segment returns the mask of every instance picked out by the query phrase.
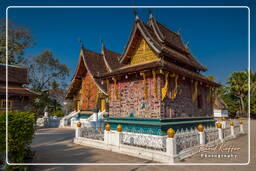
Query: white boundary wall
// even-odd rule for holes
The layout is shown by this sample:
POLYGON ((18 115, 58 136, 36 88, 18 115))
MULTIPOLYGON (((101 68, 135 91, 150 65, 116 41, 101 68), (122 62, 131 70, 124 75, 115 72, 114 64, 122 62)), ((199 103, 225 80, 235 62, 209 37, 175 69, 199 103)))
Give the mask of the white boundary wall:
MULTIPOLYGON (((205 132, 199 133, 199 141, 198 139, 200 145, 190 146, 185 148, 178 153, 177 150, 176 138, 166 138, 166 146, 165 151, 158 151, 160 150, 146 148, 123 144, 122 139, 123 133, 115 131, 104 131, 104 141, 100 140, 97 140, 89 138, 81 137, 81 128, 76 128, 76 136, 74 139, 74 143, 110 151, 128 155, 145 159, 163 163, 174 163, 175 160, 180 160, 186 158, 195 154, 199 152, 200 146, 205 144, 206 137, 205 132)), ((239 127, 239 130, 232 126, 224 129, 230 129, 230 135, 224 136, 222 127, 217 129, 219 130, 214 133, 218 137, 216 140, 208 142, 207 145, 212 146, 234 138, 240 134, 244 134, 244 128, 242 123, 239 127)), ((185 136, 184 142, 187 138, 185 136)))

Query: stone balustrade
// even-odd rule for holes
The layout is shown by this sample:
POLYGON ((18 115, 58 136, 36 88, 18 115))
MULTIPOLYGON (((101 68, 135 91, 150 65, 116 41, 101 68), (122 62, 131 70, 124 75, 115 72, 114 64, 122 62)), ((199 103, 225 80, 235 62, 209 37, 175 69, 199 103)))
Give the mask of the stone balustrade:
POLYGON ((187 130, 180 130, 176 132, 170 128, 167 133, 169 135, 165 136, 155 135, 134 133, 130 132, 122 132, 122 127, 120 124, 117 128, 117 130, 110 130, 110 125, 106 125, 106 129, 103 134, 99 135, 97 131, 94 131, 92 135, 88 136, 90 133, 83 134, 84 129, 78 126, 76 130, 76 137, 74 142, 79 144, 92 146, 98 148, 134 156, 161 162, 173 163, 175 159, 182 159, 190 156, 194 154, 199 152, 199 146, 206 144, 212 144, 210 145, 221 143, 229 139, 234 138, 239 134, 244 134, 245 132, 244 126, 242 122, 240 122, 240 126, 236 125, 232 122, 229 126, 227 124, 224 129, 221 123, 216 124, 217 127, 207 127, 205 128, 201 125, 194 129, 187 130), (100 139, 94 138, 96 137, 103 137, 100 139))

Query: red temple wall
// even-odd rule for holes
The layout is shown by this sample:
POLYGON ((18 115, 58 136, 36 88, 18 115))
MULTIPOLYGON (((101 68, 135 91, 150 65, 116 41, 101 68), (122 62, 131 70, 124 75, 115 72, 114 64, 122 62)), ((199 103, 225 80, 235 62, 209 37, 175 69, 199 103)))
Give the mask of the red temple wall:
MULTIPOLYGON (((161 104, 161 114, 162 118, 172 118, 183 117, 181 118, 188 117, 200 117, 213 116, 213 105, 211 102, 207 102, 206 98, 207 94, 207 89, 204 85, 200 85, 198 82, 198 95, 201 95, 201 106, 199 109, 198 104, 198 98, 194 103, 192 100, 192 94, 194 90, 194 87, 190 79, 185 79, 184 81, 181 77, 178 81, 178 92, 176 97, 173 101, 171 98, 171 91, 174 87, 175 82, 173 78, 169 78, 169 83, 168 81, 169 86, 167 95, 161 104)), ((161 81, 161 87, 163 87, 165 82, 162 78, 161 81)))
POLYGON ((118 96, 119 98, 118 100, 116 99, 114 91, 114 86, 112 83, 110 86, 112 94, 111 101, 110 99, 109 106, 109 112, 110 116, 123 117, 129 117, 130 113, 134 113, 134 117, 153 118, 160 118, 160 109, 161 105, 160 96, 160 88, 159 90, 160 82, 160 78, 157 79, 158 95, 157 99, 155 96, 154 89, 154 79, 152 78, 146 78, 147 82, 148 92, 148 99, 145 99, 144 87, 143 78, 138 73, 137 77, 136 77, 125 79, 121 81, 117 81, 118 96))
POLYGON ((139 74, 135 77, 121 80, 117 82, 118 95, 119 99, 116 99, 114 91, 114 87, 113 83, 110 84, 111 94, 111 99, 109 103, 109 115, 119 117, 129 117, 130 113, 134 113, 134 117, 153 118, 169 118, 188 117, 192 117, 213 116, 213 107, 212 103, 208 103, 206 99, 207 93, 207 89, 202 85, 198 84, 198 94, 201 94, 202 98, 202 107, 198 108, 197 101, 193 103, 192 100, 192 96, 193 88, 190 79, 183 80, 180 78, 178 82, 178 92, 176 97, 173 101, 171 98, 171 91, 174 86, 174 78, 169 78, 169 85, 167 95, 163 101, 161 99, 161 91, 164 86, 165 82, 164 77, 158 74, 157 82, 157 86, 158 98, 155 97, 154 88, 154 80, 152 77, 147 78, 147 84, 149 96, 147 100, 145 99, 143 79, 139 74), (145 107, 143 109, 143 103, 145 107))
POLYGON ((97 96, 97 87, 94 81, 91 77, 91 75, 88 71, 86 75, 84 78, 83 78, 80 91, 80 98, 81 110, 92 110, 96 104, 97 96))

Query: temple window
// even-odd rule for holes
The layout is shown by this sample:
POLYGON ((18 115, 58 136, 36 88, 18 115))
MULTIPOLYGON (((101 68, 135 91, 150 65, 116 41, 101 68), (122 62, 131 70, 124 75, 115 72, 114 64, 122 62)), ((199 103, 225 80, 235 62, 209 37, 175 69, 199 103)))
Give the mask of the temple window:
MULTIPOLYGON (((5 100, 1 100, 1 109, 5 109, 7 106, 7 101, 5 100)), ((12 101, 10 100, 8 100, 8 108, 11 109, 12 107, 12 101)))

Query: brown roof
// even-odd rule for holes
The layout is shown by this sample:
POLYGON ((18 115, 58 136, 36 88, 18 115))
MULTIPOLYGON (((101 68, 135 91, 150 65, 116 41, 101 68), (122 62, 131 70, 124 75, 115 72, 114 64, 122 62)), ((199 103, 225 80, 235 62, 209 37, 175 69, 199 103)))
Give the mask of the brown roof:
POLYGON ((188 78, 192 78, 199 81, 209 84, 213 86, 219 86, 221 85, 210 80, 206 77, 202 75, 199 73, 193 72, 184 68, 163 60, 158 60, 160 61, 155 61, 142 64, 127 66, 129 67, 122 67, 113 71, 114 72, 102 74, 99 78, 103 78, 101 79, 107 78, 114 77, 112 76, 131 74, 139 72, 144 71, 155 69, 166 69, 166 70, 180 74, 188 78))
POLYGON ((104 61, 102 54, 100 54, 96 52, 94 52, 84 48, 82 48, 83 52, 83 57, 86 67, 93 76, 99 75, 103 73, 105 73, 107 72, 107 68, 104 61))
MULTIPOLYGON (((175 50, 178 55, 179 53, 178 61, 180 57, 183 63, 184 62, 188 64, 189 63, 194 67, 199 70, 206 71, 207 69, 206 67, 199 63, 201 62, 197 61, 195 57, 193 57, 192 53, 185 47, 183 42, 181 36, 160 23, 152 16, 151 16, 149 20, 149 24, 147 25, 151 26, 146 28, 150 29, 149 28, 156 31, 152 31, 156 34, 158 34, 159 35, 155 37, 162 37, 163 41, 162 39, 163 42, 161 42, 163 47, 165 47, 165 49, 172 49, 174 52, 175 50), (183 58, 182 60, 182 55, 186 60, 185 62, 183 58)), ((170 52, 170 56, 173 56, 172 52, 171 54, 170 52)))
POLYGON ((100 79, 98 77, 103 74, 110 72, 108 69, 108 66, 112 70, 119 68, 119 67, 123 65, 118 62, 118 57, 121 55, 117 53, 107 49, 104 47, 102 50, 103 54, 98 53, 84 48, 81 49, 82 54, 79 59, 79 63, 76 69, 76 71, 72 79, 71 85, 69 89, 68 90, 66 97, 68 98, 72 97, 74 93, 78 90, 79 90, 81 83, 81 79, 85 74, 87 71, 91 73, 94 81, 97 86, 103 93, 107 94, 107 87, 105 82, 102 84, 100 79))
POLYGON ((104 58, 106 64, 110 71, 110 73, 113 69, 114 70, 123 66, 124 65, 119 62, 119 58, 121 55, 121 54, 114 52, 104 47, 104 44, 102 47, 102 54, 104 58))
MULTIPOLYGON (((8 82, 10 83, 27 84, 29 83, 28 78, 28 67, 15 65, 8 65, 8 82)), ((6 65, 4 64, 0 64, 0 82, 6 82, 6 65)))
MULTIPOLYGON (((19 87, 8 87, 8 95, 11 96, 15 95, 20 96, 37 96, 40 94, 38 93, 33 91, 27 88, 19 87)), ((0 95, 5 95, 6 93, 6 87, 2 86, 0 88, 0 95)))
POLYGON ((208 69, 201 64, 200 64, 187 48, 185 47, 181 38, 178 34, 172 31, 154 19, 154 17, 150 17, 149 23, 145 24, 137 17, 134 25, 133 30, 128 42, 124 53, 121 57, 120 61, 122 62, 127 61, 130 46, 132 47, 134 36, 136 36, 136 32, 139 30, 144 38, 145 38, 151 47, 156 50, 161 56, 165 56, 179 63, 184 66, 184 64, 188 66, 188 68, 194 68, 194 70, 205 71, 208 69))

